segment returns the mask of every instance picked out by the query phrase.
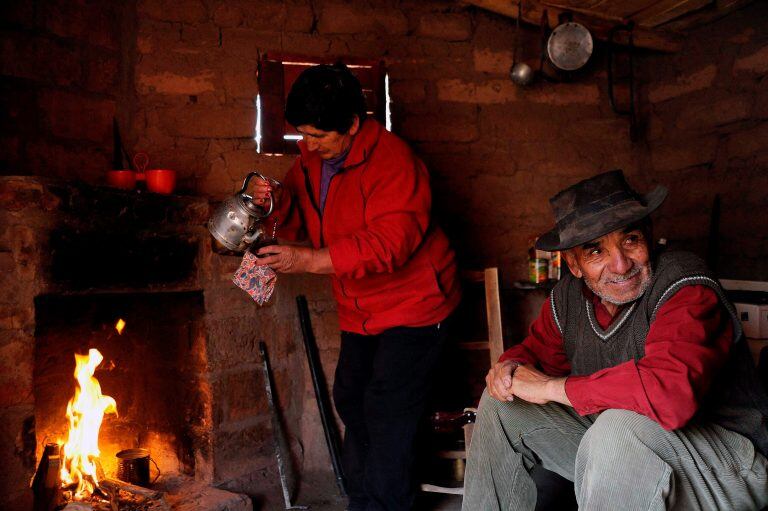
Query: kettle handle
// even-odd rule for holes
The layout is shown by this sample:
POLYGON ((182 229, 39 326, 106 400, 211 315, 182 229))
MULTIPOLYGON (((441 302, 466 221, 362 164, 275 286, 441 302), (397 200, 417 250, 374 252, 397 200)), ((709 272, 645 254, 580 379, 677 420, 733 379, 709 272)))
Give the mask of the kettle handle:
MULTIPOLYGON (((255 176, 256 176, 265 181, 270 182, 274 181, 258 172, 249 172, 244 181, 241 189, 237 194, 244 195, 250 199, 253 198, 245 193, 248 187, 250 180, 255 176)), ((270 194, 269 208, 265 215, 265 217, 269 216, 272 212, 274 208, 274 197, 270 194)))

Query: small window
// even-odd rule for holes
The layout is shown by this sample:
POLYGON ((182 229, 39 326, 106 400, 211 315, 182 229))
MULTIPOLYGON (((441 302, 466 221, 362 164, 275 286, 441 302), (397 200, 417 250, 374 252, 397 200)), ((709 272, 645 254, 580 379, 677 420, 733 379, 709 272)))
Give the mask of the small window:
POLYGON ((345 63, 360 82, 367 102, 368 113, 391 130, 388 79, 382 62, 373 60, 344 58, 332 58, 322 59, 283 54, 266 54, 260 60, 258 72, 259 93, 256 98, 256 110, 257 114, 255 139, 258 153, 277 154, 293 154, 298 153, 297 141, 301 139, 300 134, 284 119, 284 108, 288 92, 299 74, 309 67, 319 64, 330 64, 340 61, 345 63))

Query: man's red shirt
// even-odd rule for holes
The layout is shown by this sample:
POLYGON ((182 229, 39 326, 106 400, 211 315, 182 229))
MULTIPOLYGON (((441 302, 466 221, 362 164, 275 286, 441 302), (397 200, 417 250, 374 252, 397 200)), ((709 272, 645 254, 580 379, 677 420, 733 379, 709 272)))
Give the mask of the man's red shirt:
MULTIPOLYGON (((543 304, 540 314, 530 327, 529 334, 522 342, 506 351, 499 360, 511 360, 535 365, 550 376, 568 376, 565 386, 566 393, 574 408, 581 415, 596 413, 611 408, 631 410, 653 419, 665 429, 672 430, 684 426, 696 412, 715 375, 727 358, 733 338, 730 318, 713 290, 705 285, 685 286, 675 293, 659 310, 647 336, 644 357, 637 361, 631 360, 586 376, 569 376, 571 368, 564 349, 562 335, 553 321, 549 299, 543 304)), ((586 298, 593 301, 596 318, 602 328, 607 329, 618 314, 612 317, 596 295, 585 289, 586 298)))

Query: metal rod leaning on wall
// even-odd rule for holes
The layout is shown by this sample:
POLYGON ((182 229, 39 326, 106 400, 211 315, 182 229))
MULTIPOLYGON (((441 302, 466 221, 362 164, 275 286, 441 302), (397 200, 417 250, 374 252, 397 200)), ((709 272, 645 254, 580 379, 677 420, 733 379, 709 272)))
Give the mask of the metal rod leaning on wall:
POLYGON ((305 348, 307 356, 314 389, 325 437, 338 487, 342 497, 347 495, 340 454, 340 441, 332 411, 314 335, 312 329, 307 301, 305 296, 299 295, 296 299, 305 348))
POLYGON ((295 479, 290 457, 290 450, 285 430, 278 412, 274 390, 274 381, 265 343, 259 341, 259 349, 263 364, 264 376, 264 381, 273 430, 273 436, 279 474, 284 502, 286 510, 302 509, 308 509, 308 506, 295 506, 291 504, 291 494, 295 487, 295 479))

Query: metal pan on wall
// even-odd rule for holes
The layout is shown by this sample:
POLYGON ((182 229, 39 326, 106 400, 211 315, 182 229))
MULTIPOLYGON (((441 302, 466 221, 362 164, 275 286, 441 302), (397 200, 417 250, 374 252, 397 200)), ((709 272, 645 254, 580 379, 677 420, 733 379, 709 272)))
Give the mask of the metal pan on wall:
POLYGON ((587 28, 578 23, 570 21, 557 26, 550 35, 547 42, 547 55, 551 63, 558 69, 565 71, 574 71, 580 69, 587 63, 593 52, 593 39, 587 28))

